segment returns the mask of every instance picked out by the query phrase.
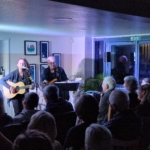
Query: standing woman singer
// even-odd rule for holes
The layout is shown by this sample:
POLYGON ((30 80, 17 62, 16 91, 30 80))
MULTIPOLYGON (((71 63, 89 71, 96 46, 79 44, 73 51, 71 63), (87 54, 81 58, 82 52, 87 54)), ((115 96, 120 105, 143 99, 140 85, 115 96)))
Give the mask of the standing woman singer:
POLYGON ((0 84, 4 85, 3 86, 4 94, 8 99, 8 102, 9 104, 11 100, 12 102, 15 114, 16 115, 17 115, 21 112, 23 108, 22 103, 23 97, 24 99, 24 94, 30 90, 28 88, 32 89, 34 88, 33 85, 31 85, 32 80, 30 76, 29 77, 29 72, 28 72, 30 68, 28 61, 24 58, 19 58, 19 59, 17 63, 17 69, 5 76, 1 79, 0 80, 0 84), (27 89, 25 87, 25 92, 23 93, 19 93, 19 89, 18 86, 20 87, 22 87, 17 84, 18 82, 22 82, 24 86, 25 85, 29 85, 27 89), (10 94, 9 96, 5 94, 5 89, 6 91, 6 93, 10 94), (15 97, 12 97, 13 96, 15 97))

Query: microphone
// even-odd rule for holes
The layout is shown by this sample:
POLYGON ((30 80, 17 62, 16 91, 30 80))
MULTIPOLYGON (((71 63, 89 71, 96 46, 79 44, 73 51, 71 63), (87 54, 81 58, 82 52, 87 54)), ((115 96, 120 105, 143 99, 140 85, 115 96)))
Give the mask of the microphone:
POLYGON ((23 66, 22 65, 22 69, 27 70, 29 70, 27 67, 23 66))

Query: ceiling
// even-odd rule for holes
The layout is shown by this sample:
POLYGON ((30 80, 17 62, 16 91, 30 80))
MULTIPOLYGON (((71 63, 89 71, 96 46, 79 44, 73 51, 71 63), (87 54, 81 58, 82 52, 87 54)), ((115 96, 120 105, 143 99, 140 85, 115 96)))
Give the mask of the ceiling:
POLYGON ((60 3, 47 0, 0 0, 0 31, 15 32, 22 33, 41 34, 55 36, 60 36, 83 37, 101 37, 120 36, 125 35, 123 36, 144 35, 150 35, 150 18, 146 18, 116 13, 90 8, 68 4, 60 3))

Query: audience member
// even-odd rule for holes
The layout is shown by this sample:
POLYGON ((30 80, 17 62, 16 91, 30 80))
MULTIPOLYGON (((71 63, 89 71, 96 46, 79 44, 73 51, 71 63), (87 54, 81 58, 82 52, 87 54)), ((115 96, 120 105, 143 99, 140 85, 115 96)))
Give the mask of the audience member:
POLYGON ((136 78, 133 76, 126 76, 124 79, 124 86, 126 90, 127 90, 129 95, 129 99, 130 103, 129 104, 129 108, 135 108, 139 103, 138 96, 136 91, 138 87, 138 83, 136 78))
POLYGON ((142 117, 150 117, 150 86, 149 84, 145 84, 145 85, 140 86, 138 92, 138 99, 140 100, 140 104, 135 107, 135 109, 134 109, 137 114, 142 117))
POLYGON ((137 138, 140 134, 141 130, 141 124, 140 120, 134 112, 133 109, 129 109, 129 96, 124 92, 120 90, 114 90, 110 95, 109 100, 111 109, 114 114, 113 118, 109 121, 103 124, 111 131, 113 138, 121 140, 133 140, 137 138))
POLYGON ((31 116, 39 110, 34 110, 38 105, 39 97, 36 93, 32 92, 28 93, 26 93, 23 101, 23 106, 24 108, 21 113, 13 118, 13 122, 14 124, 21 123, 24 121, 30 121, 31 116))
POLYGON ((108 121, 107 118, 108 118, 108 114, 109 100, 109 96, 111 92, 115 89, 116 83, 114 79, 110 76, 106 77, 105 77, 102 83, 102 87, 103 91, 102 93, 103 93, 100 100, 99 107, 98 122, 99 124, 103 124, 104 122, 108 121))
POLYGON ((43 95, 46 102, 46 106, 44 110, 48 112, 49 112, 54 115, 56 114, 60 114, 65 113, 71 111, 73 111, 73 107, 71 103, 60 97, 59 96, 59 90, 57 86, 53 85, 50 85, 46 86, 43 90, 43 95))
POLYGON ((89 95, 82 95, 76 103, 75 106, 75 111, 80 120, 80 123, 82 124, 79 124, 69 129, 69 130, 66 137, 64 144, 64 150, 66 150, 66 148, 72 147, 73 149, 74 150, 79 150, 80 148, 84 148, 85 132, 86 128, 92 123, 96 123, 97 122, 98 108, 98 103, 96 99, 93 96, 89 95))
POLYGON ((13 120, 11 116, 7 115, 7 113, 5 113, 4 105, 4 101, 3 96, 0 90, 0 127, 2 127, 12 123, 13 121, 13 120))
POLYGON ((97 124, 92 124, 88 127, 87 128, 85 134, 85 150, 111 150, 112 148, 112 136, 110 131, 104 126, 97 124))
POLYGON ((51 139, 45 134, 36 130, 27 130, 26 132, 19 135, 18 136, 15 140, 13 146, 13 150, 53 150, 52 145, 51 139))
POLYGON ((148 84, 150 84, 150 78, 143 78, 141 85, 148 84))
POLYGON ((54 117, 48 112, 43 111, 39 111, 33 115, 32 116, 30 120, 30 123, 29 123, 27 128, 30 129, 35 129, 44 133, 48 135, 49 138, 50 136, 52 143, 52 147, 53 145, 54 150, 60 150, 62 149, 60 143, 57 141, 55 139, 57 135, 56 123, 54 117))

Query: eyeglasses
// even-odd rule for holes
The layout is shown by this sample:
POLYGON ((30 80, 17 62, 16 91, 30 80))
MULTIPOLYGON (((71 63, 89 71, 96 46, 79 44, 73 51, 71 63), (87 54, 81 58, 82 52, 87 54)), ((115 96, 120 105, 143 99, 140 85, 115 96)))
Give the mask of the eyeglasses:
POLYGON ((54 62, 48 62, 48 64, 52 65, 56 63, 54 62))

